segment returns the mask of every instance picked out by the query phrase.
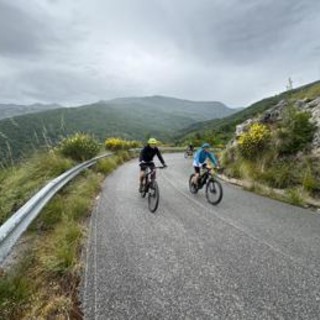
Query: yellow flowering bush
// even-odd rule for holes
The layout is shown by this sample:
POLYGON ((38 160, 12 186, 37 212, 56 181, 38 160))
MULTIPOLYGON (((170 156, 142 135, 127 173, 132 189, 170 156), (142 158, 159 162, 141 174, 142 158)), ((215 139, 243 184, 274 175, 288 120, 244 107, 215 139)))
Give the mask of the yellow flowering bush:
POLYGON ((238 148, 242 156, 247 159, 252 159, 260 153, 266 146, 269 140, 270 136, 270 132, 269 128, 265 125, 257 123, 253 123, 250 127, 248 131, 241 134, 238 140, 238 148))
POLYGON ((100 147, 98 141, 92 136, 88 134, 81 133, 77 133, 73 135, 66 138, 61 141, 57 148, 59 152, 65 156, 70 158, 76 161, 84 161, 90 159, 98 154, 100 147))
POLYGON ((140 142, 136 141, 130 141, 124 140, 120 138, 116 137, 111 137, 105 140, 105 148, 109 150, 115 151, 122 150, 127 150, 131 148, 137 148, 141 146, 140 142))

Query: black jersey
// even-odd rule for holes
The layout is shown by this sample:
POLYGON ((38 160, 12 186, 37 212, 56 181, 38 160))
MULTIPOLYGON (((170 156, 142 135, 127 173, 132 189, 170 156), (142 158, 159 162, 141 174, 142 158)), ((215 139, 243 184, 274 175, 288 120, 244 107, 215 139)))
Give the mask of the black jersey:
POLYGON ((162 164, 163 165, 165 163, 160 152, 158 148, 156 147, 153 148, 148 145, 141 150, 139 159, 140 163, 141 161, 146 162, 152 162, 155 155, 157 155, 157 156, 162 164))

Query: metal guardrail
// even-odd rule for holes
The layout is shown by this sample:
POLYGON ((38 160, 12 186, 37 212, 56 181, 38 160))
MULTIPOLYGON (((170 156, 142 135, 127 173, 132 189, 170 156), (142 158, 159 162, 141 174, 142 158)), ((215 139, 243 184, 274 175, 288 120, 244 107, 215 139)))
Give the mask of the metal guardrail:
POLYGON ((77 165, 69 170, 52 180, 37 193, 5 222, 0 228, 0 265, 10 252, 14 245, 43 208, 58 191, 82 171, 96 163, 99 159, 112 156, 112 153, 107 153, 77 165))

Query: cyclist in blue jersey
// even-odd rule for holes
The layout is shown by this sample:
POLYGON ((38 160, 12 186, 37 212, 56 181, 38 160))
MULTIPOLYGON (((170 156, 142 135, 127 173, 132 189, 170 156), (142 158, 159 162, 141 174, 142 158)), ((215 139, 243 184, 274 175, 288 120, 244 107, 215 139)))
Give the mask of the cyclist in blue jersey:
POLYGON ((198 185, 199 174, 200 176, 200 168, 206 166, 206 160, 209 159, 216 167, 220 167, 219 161, 217 159, 214 154, 209 151, 210 146, 208 143, 204 143, 197 151, 194 156, 193 160, 193 164, 195 172, 193 183, 198 185))

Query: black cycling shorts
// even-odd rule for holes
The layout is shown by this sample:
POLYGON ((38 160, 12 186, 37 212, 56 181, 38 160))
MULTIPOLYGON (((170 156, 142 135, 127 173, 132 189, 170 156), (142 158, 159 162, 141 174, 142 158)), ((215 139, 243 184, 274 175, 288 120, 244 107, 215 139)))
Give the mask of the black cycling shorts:
POLYGON ((194 166, 194 169, 197 174, 200 174, 200 167, 194 166))
MULTIPOLYGON (((194 166, 194 169, 196 173, 200 174, 200 167, 196 166, 194 166)), ((206 168, 207 166, 207 164, 205 163, 204 164, 203 163, 201 167, 203 168, 206 168)))
POLYGON ((155 165, 153 162, 150 162, 146 163, 140 163, 139 165, 142 171, 145 171, 147 168, 148 166, 151 170, 152 169, 156 166, 155 165))

